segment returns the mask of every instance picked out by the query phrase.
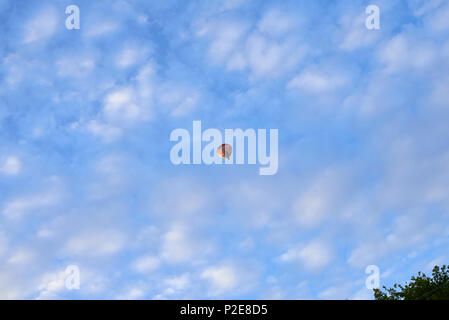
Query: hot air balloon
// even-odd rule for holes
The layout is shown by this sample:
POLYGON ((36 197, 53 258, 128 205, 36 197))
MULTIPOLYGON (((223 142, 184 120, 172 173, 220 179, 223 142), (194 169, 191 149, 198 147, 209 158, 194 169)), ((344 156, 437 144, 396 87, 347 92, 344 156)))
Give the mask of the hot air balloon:
POLYGON ((232 147, 228 144, 222 144, 222 145, 218 147, 217 152, 220 157, 225 158, 229 160, 230 157, 232 153, 232 147))

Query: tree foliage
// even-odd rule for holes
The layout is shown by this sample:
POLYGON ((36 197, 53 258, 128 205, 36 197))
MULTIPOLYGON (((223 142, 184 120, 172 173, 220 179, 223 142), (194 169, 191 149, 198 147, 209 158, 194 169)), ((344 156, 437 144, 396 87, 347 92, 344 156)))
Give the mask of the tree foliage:
POLYGON ((412 276, 410 282, 404 285, 398 284, 394 284, 392 288, 383 287, 383 289, 374 289, 374 298, 377 300, 449 300, 449 267, 445 265, 441 267, 437 266, 433 267, 432 277, 428 277, 426 274, 419 272, 417 276, 412 276))

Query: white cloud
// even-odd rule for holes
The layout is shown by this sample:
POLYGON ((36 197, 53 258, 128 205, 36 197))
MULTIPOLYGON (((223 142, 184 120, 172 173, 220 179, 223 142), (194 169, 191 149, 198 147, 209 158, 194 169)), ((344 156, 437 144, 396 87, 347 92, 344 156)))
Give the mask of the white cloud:
POLYGON ((275 76, 295 66, 304 55, 305 53, 305 48, 294 41, 290 39, 279 41, 270 40, 258 34, 252 34, 247 40, 244 51, 234 56, 242 58, 242 64, 236 64, 234 59, 229 61, 228 66, 231 69, 235 69, 239 70, 249 68, 254 76, 259 77, 274 75, 275 76))
POLYGON ((251 31, 246 23, 238 21, 228 21, 210 22, 200 25, 197 32, 197 36, 207 36, 212 39, 209 46, 209 56, 214 63, 225 65, 228 70, 248 70, 253 77, 257 78, 271 76, 277 76, 290 69, 296 65, 306 53, 306 46, 300 42, 292 33, 294 26, 292 17, 278 11, 270 11, 259 23, 259 28, 255 30, 251 31))
MULTIPOLYGON (((151 62, 141 68, 136 77, 132 78, 127 86, 117 87, 113 87, 103 98, 103 112, 93 119, 87 121, 82 119, 72 124, 71 129, 78 129, 85 130, 94 135, 101 137, 107 142, 112 142, 125 134, 128 129, 134 126, 151 120, 155 114, 154 110, 155 75, 154 66, 151 62)), ((180 114, 191 109, 193 100, 189 98, 184 101, 180 101, 179 110, 175 111, 180 114)), ((140 52, 139 56, 144 53, 140 52)), ((125 64, 128 66, 129 61, 125 64)))
POLYGON ((258 25, 259 30, 263 33, 272 36, 277 36, 282 35, 296 27, 297 27, 298 23, 296 18, 286 13, 276 9, 272 9, 265 14, 259 22, 258 25))
MULTIPOLYGON (((449 106, 449 93, 447 89, 449 86, 449 77, 441 79, 434 84, 434 87, 430 95, 430 102, 442 108, 448 108, 449 106)), ((448 51, 448 59, 449 57, 449 49, 448 51)))
POLYGON ((43 228, 44 229, 40 229, 36 234, 38 238, 49 238, 53 236, 54 234, 52 230, 47 229, 43 228))
POLYGON ((12 219, 19 218, 26 214, 30 212, 51 206, 56 204, 59 199, 59 195, 52 191, 50 192, 22 197, 17 198, 11 201, 7 202, 2 211, 2 214, 12 219))
POLYGON ((410 0, 409 3, 410 7, 413 8, 414 14, 418 17, 422 18, 423 15, 426 15, 430 13, 439 7, 443 3, 447 0, 436 0, 432 1, 422 0, 410 0))
POLYGON ((222 201, 219 199, 227 199, 227 204, 235 214, 233 217, 234 221, 238 221, 238 223, 253 228, 260 228, 271 227, 279 222, 277 218, 277 214, 282 211, 283 205, 282 201, 266 201, 266 199, 282 199, 282 194, 280 194, 280 189, 271 184, 262 184, 247 178, 243 178, 238 181, 233 180, 231 184, 222 187, 222 193, 216 201, 222 201))
POLYGON ((19 265, 27 264, 31 261, 32 261, 34 257, 34 253, 31 251, 27 249, 18 249, 12 256, 8 258, 7 262, 10 264, 19 265))
POLYGON ((439 32, 446 31, 449 29, 449 6, 447 3, 436 10, 435 10, 433 15, 429 18, 431 30, 435 32, 439 32))
POLYGON ((59 22, 57 10, 51 7, 40 10, 31 20, 26 23, 25 28, 25 34, 23 42, 26 43, 30 43, 50 37, 56 30, 59 22))
MULTIPOLYGON (((100 122, 96 120, 90 120, 86 125, 86 130, 92 134, 96 136, 98 136, 105 140, 106 142, 110 142, 115 140, 121 136, 123 132, 121 128, 105 123, 100 122)), ((72 126, 72 128, 75 128, 79 125, 75 124, 75 127, 72 126)))
POLYGON ((350 291, 350 285, 348 284, 346 285, 336 286, 332 286, 318 293, 318 296, 322 299, 331 299, 329 300, 342 299, 347 298, 350 291))
POLYGON ((287 262, 292 262, 297 261, 304 265, 307 269, 311 270, 315 270, 320 269, 327 265, 332 259, 333 253, 329 245, 319 240, 315 240, 303 246, 300 246, 290 249, 279 257, 280 261, 287 262))
POLYGON ((428 262, 424 267, 422 271, 423 272, 427 274, 431 274, 434 267, 437 266, 441 266, 445 264, 447 264, 447 260, 448 260, 446 255, 443 255, 438 257, 428 262))
MULTIPOLYGON (((246 170, 213 170, 194 183, 181 174, 170 180, 163 170, 140 170, 136 154, 128 154, 129 158, 103 157, 110 149, 122 148, 121 144, 103 146, 98 140, 80 139, 70 148, 63 148, 67 137, 50 134, 78 114, 85 118, 72 126, 111 142, 126 134, 132 134, 133 150, 141 149, 135 133, 151 134, 155 128, 134 127, 159 115, 168 127, 197 111, 204 100, 230 89, 230 108, 234 113, 235 101, 243 101, 236 109, 266 101, 268 106, 283 106, 285 97, 277 91, 285 82, 273 80, 274 76, 284 74, 291 79, 290 88, 327 97, 346 91, 352 73, 321 65, 295 70, 306 50, 304 43, 316 40, 296 29, 295 13, 276 10, 248 15, 249 6, 238 12, 224 12, 209 19, 200 32, 207 38, 205 54, 215 63, 233 72, 230 78, 217 80, 219 86, 203 95, 201 82, 179 83, 173 78, 191 76, 192 68, 171 63, 181 55, 171 54, 171 49, 188 50, 181 62, 196 61, 199 47, 170 37, 186 31, 177 29, 182 20, 163 29, 171 41, 159 75, 153 62, 137 69, 147 59, 137 46, 117 45, 113 39, 82 39, 86 48, 111 47, 101 59, 113 69, 96 68, 96 55, 56 56, 55 77, 94 77, 81 85, 90 87, 86 94, 73 91, 74 82, 58 83, 66 94, 47 93, 34 86, 29 88, 28 101, 38 91, 38 99, 48 101, 47 109, 32 114, 6 104, 29 85, 24 81, 34 78, 32 71, 48 70, 45 59, 39 59, 37 68, 18 51, 12 60, 5 58, 5 87, 0 89, 6 95, 0 118, 18 122, 13 140, 23 148, 45 144, 44 152, 30 157, 31 170, 25 160, 16 157, 0 159, 0 173, 14 175, 26 170, 31 183, 48 170, 62 170, 70 179, 70 193, 62 212, 53 212, 52 204, 60 203, 60 194, 41 191, 14 195, 22 179, 4 179, 12 188, 2 195, 1 218, 22 216, 35 211, 56 214, 59 220, 55 223, 29 216, 21 222, 4 220, 8 237, 0 240, 0 292, 1 297, 30 297, 21 287, 38 288, 35 276, 24 271, 22 280, 13 268, 40 259, 32 268, 48 267, 50 262, 74 255, 98 266, 98 274, 83 282, 81 296, 90 295, 139 298, 149 292, 159 298, 188 296, 227 295, 238 296, 252 269, 233 264, 216 264, 207 258, 221 259, 223 252, 211 250, 211 242, 224 240, 228 227, 238 225, 241 233, 225 242, 240 255, 248 255, 273 272, 273 262, 258 254, 261 248, 269 250, 290 243, 305 242, 282 252, 280 259, 298 270, 285 277, 280 270, 274 271, 272 280, 247 295, 256 297, 269 286, 273 297, 294 298, 298 293, 299 264, 311 270, 329 267, 334 254, 332 244, 308 238, 310 233, 298 233, 295 222, 304 227, 315 227, 322 223, 332 226, 330 237, 347 235, 346 244, 353 247, 349 261, 351 267, 393 258, 397 255, 406 261, 409 241, 419 254, 426 253, 421 247, 448 236, 436 224, 447 225, 440 211, 448 208, 447 174, 446 127, 441 126, 449 100, 446 62, 449 55, 449 42, 443 37, 448 24, 443 11, 437 14, 434 7, 425 13, 434 36, 441 36, 442 50, 437 49, 439 44, 427 34, 407 32, 422 24, 394 26, 394 30, 406 30, 399 37, 386 40, 378 52, 367 50, 359 51, 364 56, 354 60, 351 52, 340 53, 330 64, 344 62, 349 69, 360 67, 359 81, 349 91, 354 94, 347 104, 363 110, 389 110, 380 121, 391 127, 386 135, 388 140, 399 135, 395 128, 408 121, 412 124, 402 132, 411 139, 388 147, 387 141, 373 141, 383 131, 372 118, 359 122, 346 114, 325 114, 325 134, 312 141, 307 138, 309 127, 295 128, 295 116, 321 118, 321 114, 310 114, 302 109, 287 114, 281 129, 299 131, 302 156, 298 163, 297 151, 291 151, 291 166, 276 180, 247 179, 246 170), (312 166, 320 172, 329 160, 357 163, 348 170, 356 174, 359 183, 350 197, 342 182, 347 177, 319 175, 309 183, 302 169, 312 166), (131 284, 119 291, 114 287, 128 280, 126 272, 114 272, 123 265, 123 259, 137 252, 148 253, 126 263, 155 288, 131 284), (389 73, 420 71, 430 80, 415 93, 404 93, 423 79, 408 79, 378 72, 379 60, 389 73), (336 133, 345 150, 328 147, 320 162, 310 163, 327 133, 336 133), (24 229, 30 229, 28 242, 36 240, 32 247, 17 250, 16 237, 24 229), (148 224, 148 219, 157 227, 145 229, 128 239, 122 227, 148 224), (32 141, 22 137, 22 126, 28 135, 38 123, 47 131, 32 141), (251 78, 266 78, 243 94, 249 84, 240 77, 243 73, 251 78), (72 166, 62 168, 74 147, 79 153, 72 166), (404 100, 419 93, 426 106, 404 100), (413 139, 422 147, 398 152, 413 139), (122 251, 127 253, 107 260, 107 269, 102 258, 122 251), (428 213, 419 219, 411 208, 418 208, 428 213), (232 16, 251 19, 219 21, 232 16), (396 158, 391 162, 382 158, 384 153, 396 158), (62 113, 57 104, 71 107, 62 113), (40 117, 52 119, 47 127, 40 117), (439 119, 433 119, 432 111, 440 112, 439 119), (443 107, 437 110, 429 108, 433 103, 443 107), (156 270, 158 280, 147 276, 156 270), (429 100, 424 94, 428 88, 432 93, 429 100), (361 171, 357 164, 359 160, 366 166, 361 171), (255 16, 262 16, 259 21, 248 22, 255 16), (390 222, 404 213, 409 216, 390 222), (69 106, 63 103, 76 96, 69 106), (353 133, 363 133, 354 140, 353 133), (98 101, 103 108, 97 113, 98 101)), ((376 38, 368 38, 362 21, 353 17, 333 44, 319 38, 313 61, 324 61, 337 48, 348 51, 375 44, 376 38)), ((39 281, 42 297, 56 296, 63 291, 59 272, 39 281)), ((114 20, 110 23, 82 24, 82 32, 96 37, 118 29, 114 20)), ((328 283, 320 297, 348 297, 354 292, 328 283)), ((219 7, 230 10, 244 4, 242 0, 231 0, 215 5, 193 5, 193 12, 219 7)), ((333 267, 316 281, 332 282, 345 267, 333 267)), ((50 30, 47 35, 30 32, 29 43, 38 44, 55 33, 50 30)), ((123 32, 132 32, 144 10, 133 16, 123 32)), ((246 126, 246 120, 233 114, 234 125, 246 126)), ((266 118, 265 109, 257 120, 278 122, 275 117, 266 118)), ((371 35, 387 35, 391 31, 387 27, 371 35)), ((361 289, 353 297, 362 297, 367 293, 361 289)), ((130 38, 142 40, 139 30, 130 38)), ((346 248, 339 252, 340 261, 346 248)), ((159 13, 151 12, 152 20, 159 13)))
POLYGON ((140 107, 135 100, 135 93, 133 89, 129 87, 125 88, 119 88, 112 92, 107 95, 104 101, 104 112, 107 118, 113 121, 130 120, 134 120, 139 119, 142 115, 142 111, 140 107))
POLYGON ((183 290, 187 288, 190 284, 191 279, 190 278, 189 274, 183 274, 177 277, 168 278, 164 280, 165 284, 175 290, 183 290))
POLYGON ((175 117, 183 116, 190 113, 196 106, 199 99, 199 94, 195 92, 191 93, 193 94, 187 96, 172 110, 170 114, 175 117))
POLYGON ((145 296, 145 291, 141 288, 135 287, 137 288, 132 288, 130 289, 126 292, 117 296, 116 299, 121 300, 130 300, 143 299, 145 296))
POLYGON ((354 12, 350 12, 343 16, 340 22, 342 27, 338 34, 341 38, 339 47, 342 50, 348 51, 352 51, 359 48, 369 46, 373 44, 378 41, 382 33, 378 30, 368 30, 365 26, 365 21, 367 16, 364 14, 358 16, 354 19, 354 12))
POLYGON ((238 296, 251 290, 259 285, 259 276, 260 276, 258 264, 247 261, 223 261, 225 262, 217 263, 205 268, 199 275, 200 279, 205 280, 208 284, 208 290, 207 295, 213 297, 222 296, 220 297, 238 296))
POLYGON ((210 45, 209 49, 209 53, 212 59, 217 63, 225 61, 235 49, 241 39, 246 31, 246 26, 242 24, 234 22, 227 22, 216 25, 206 26, 206 31, 200 31, 200 34, 205 33, 203 32, 210 33, 209 29, 216 28, 216 30, 213 30, 213 35, 214 39, 210 45))
POLYGON ((294 211, 300 224, 307 226, 313 225, 322 220, 324 216, 329 209, 326 197, 320 194, 314 193, 313 192, 301 196, 294 205, 294 211))
POLYGON ((19 158, 14 156, 8 156, 3 161, 3 163, 0 163, 0 173, 7 175, 16 175, 20 173, 22 167, 21 162, 19 158))
POLYGON ((200 95, 198 91, 192 88, 182 86, 178 84, 172 83, 166 83, 159 85, 157 89, 158 93, 157 98, 158 106, 159 104, 164 111, 168 111, 169 114, 174 117, 179 117, 184 116, 192 112, 196 107, 200 99, 200 95))
POLYGON ((288 83, 287 88, 292 89, 298 89, 305 92, 314 94, 323 93, 329 92, 334 90, 343 86, 347 83, 347 79, 341 75, 337 74, 330 74, 326 72, 319 70, 309 68, 294 78, 288 83))
POLYGON ((190 274, 186 273, 179 276, 171 277, 167 278, 163 280, 163 284, 165 287, 162 292, 154 296, 153 300, 154 299, 160 300, 165 299, 172 298, 178 295, 191 286, 191 278, 190 274))
POLYGON ((71 237, 65 244, 65 252, 72 254, 92 256, 102 256, 114 254, 120 251, 125 246, 125 236, 120 231, 111 229, 93 229, 91 230, 86 230, 83 232, 71 237))
POLYGON ((48 273, 42 276, 41 283, 38 288, 39 292, 37 299, 55 299, 61 291, 65 289, 66 275, 64 271, 57 271, 52 273, 48 273))
POLYGON ((213 194, 201 181, 189 178, 178 177, 177 179, 168 179, 161 183, 156 193, 154 194, 152 203, 153 211, 171 219, 176 219, 176 221, 183 221, 191 223, 194 221, 196 225, 200 225, 206 221, 206 212, 212 208, 214 199, 213 194), (176 198, 176 202, 172 200, 176 198))
POLYGON ((145 57, 147 57, 150 52, 149 48, 138 46, 126 45, 117 55, 115 61, 116 65, 120 68, 127 68, 134 65, 141 63, 145 57))
POLYGON ((201 278, 208 280, 211 286, 212 291, 212 295, 219 295, 233 289, 238 285, 239 281, 238 277, 237 272, 232 266, 225 265, 223 266, 219 266, 211 267, 202 272, 201 278))
POLYGON ((158 294, 153 297, 153 300, 163 300, 168 299, 168 297, 175 294, 176 292, 175 290, 171 288, 168 288, 163 291, 163 292, 158 294))
MULTIPOLYGON (((104 96, 102 113, 91 119, 81 119, 71 125, 71 129, 86 131, 101 138, 106 142, 113 142, 124 135, 130 129, 141 124, 152 120, 159 115, 165 116, 180 117, 188 115, 197 108, 201 96, 199 91, 192 86, 170 81, 162 81, 157 77, 155 64, 151 62, 142 66, 135 77, 131 79, 126 86, 109 86, 108 91, 104 96)), ((145 48, 125 48, 118 56, 116 62, 120 67, 124 68, 141 62, 142 58, 151 51, 145 48)))
MULTIPOLYGON (((124 157, 119 154, 109 154, 98 159, 95 164, 95 170, 101 177, 103 182, 107 182, 108 185, 116 187, 124 184, 125 177, 126 162, 124 157)), ((105 183, 102 183, 103 188, 105 183)))
POLYGON ((248 251, 254 248, 255 247, 255 243, 253 239, 250 237, 248 237, 244 239, 244 240, 240 242, 238 246, 240 250, 244 251, 248 251))
POLYGON ((194 238, 192 233, 188 231, 187 227, 182 225, 177 224, 172 226, 169 231, 165 233, 163 237, 163 241, 160 254, 162 259, 170 263, 182 263, 194 260, 197 255, 201 253, 207 253, 209 247, 205 244, 202 245, 194 238), (204 250, 205 248, 205 252, 201 252, 204 250))
POLYGON ((91 21, 94 23, 87 23, 80 29, 85 30, 85 35, 88 37, 97 37, 101 36, 106 35, 115 31, 119 28, 119 26, 116 22, 110 21, 91 21))
POLYGON ((4 259, 3 258, 3 256, 6 252, 8 248, 8 240, 4 233, 0 229, 0 258, 4 259))
POLYGON ((356 300, 373 300, 374 297, 373 292, 372 290, 368 289, 365 287, 363 287, 363 288, 356 292, 351 298, 351 299, 356 300))
POLYGON ((349 264, 354 267, 364 267, 371 264, 379 264, 385 257, 401 250, 410 248, 414 249, 427 242, 433 237, 444 234, 444 228, 438 223, 428 221, 428 216, 422 212, 415 212, 411 211, 406 215, 402 215, 395 218, 387 233, 379 232, 378 225, 372 225, 370 230, 376 230, 365 240, 360 242, 352 251, 348 260, 349 264))
POLYGON ((124 68, 134 65, 137 61, 139 52, 136 50, 130 48, 126 48, 119 53, 116 59, 116 63, 119 67, 124 68))
POLYGON ((367 117, 379 114, 393 108, 396 104, 398 96, 393 94, 394 87, 395 83, 393 83, 390 77, 373 76, 369 81, 369 83, 364 87, 362 92, 355 92, 344 99, 342 107, 350 112, 355 112, 363 116, 367 117), (391 99, 385 99, 383 98, 390 95, 391 99))
POLYGON ((151 255, 145 255, 136 259, 133 264, 133 269, 141 273, 145 273, 150 272, 155 270, 160 266, 160 262, 158 258, 151 255))
POLYGON ((318 224, 331 214, 337 212, 340 204, 345 185, 344 180, 338 173, 331 170, 327 170, 320 174, 294 202, 293 205, 293 214, 296 220, 301 226, 308 227, 312 227, 318 224))
POLYGON ((414 36, 411 40, 406 34, 399 34, 387 42, 381 49, 379 53, 379 59, 385 66, 385 73, 394 73, 402 71, 407 68, 410 68, 420 70, 427 68, 435 61, 436 53, 434 45, 430 42, 425 40, 417 39, 414 36))
POLYGON ((230 10, 235 9, 243 5, 248 2, 250 1, 248 0, 223 0, 221 6, 221 10, 230 10))
POLYGON ((65 56, 56 61, 56 65, 58 69, 58 75, 65 77, 71 77, 69 78, 78 77, 84 77, 90 74, 94 70, 95 66, 95 61, 92 57, 72 55, 68 57, 65 56))

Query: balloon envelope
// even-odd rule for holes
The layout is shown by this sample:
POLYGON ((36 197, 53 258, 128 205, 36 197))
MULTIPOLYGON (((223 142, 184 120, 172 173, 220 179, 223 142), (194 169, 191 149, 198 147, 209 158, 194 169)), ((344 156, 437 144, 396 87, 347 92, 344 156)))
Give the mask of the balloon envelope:
POLYGON ((232 151, 232 147, 228 144, 222 144, 222 145, 218 147, 217 152, 220 157, 225 158, 229 160, 230 155, 231 157, 232 151))

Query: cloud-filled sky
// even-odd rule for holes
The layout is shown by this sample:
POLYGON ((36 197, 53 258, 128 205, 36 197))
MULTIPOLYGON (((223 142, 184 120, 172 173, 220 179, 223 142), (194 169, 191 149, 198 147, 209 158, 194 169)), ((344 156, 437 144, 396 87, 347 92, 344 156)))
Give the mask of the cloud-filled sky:
POLYGON ((24 1, 0 0, 0 298, 25 299, 369 299, 373 296, 365 286, 367 265, 379 266, 381 286, 404 281, 419 271, 429 272, 434 265, 448 263, 449 207, 449 2, 442 0, 407 0, 273 1, 251 0, 177 1, 118 0, 112 1, 61 0, 24 1), (170 132, 178 127, 192 131, 192 121, 201 120, 204 128, 279 129, 279 168, 276 175, 259 176, 259 165, 173 165, 170 161, 170 132), (380 30, 367 30, 365 7, 371 3, 380 7, 380 30), (80 290, 67 290, 64 271, 68 265, 80 267, 80 290), (80 8, 80 30, 65 28, 66 7, 74 4, 80 8))

